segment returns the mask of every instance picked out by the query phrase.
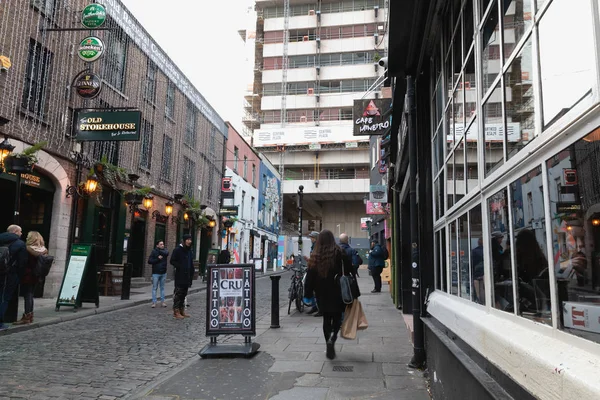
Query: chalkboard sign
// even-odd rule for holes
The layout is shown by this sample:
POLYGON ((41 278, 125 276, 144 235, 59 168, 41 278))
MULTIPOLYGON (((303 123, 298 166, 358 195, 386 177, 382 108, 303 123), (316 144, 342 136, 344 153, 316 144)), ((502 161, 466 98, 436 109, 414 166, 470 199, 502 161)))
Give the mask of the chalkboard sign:
POLYGON ((214 264, 208 266, 207 310, 206 327, 206 336, 212 336, 223 334, 255 335, 255 273, 253 264, 214 264))
MULTIPOLYGON (((78 244, 72 246, 69 261, 63 279, 56 305, 56 312, 62 306, 71 306, 76 308, 81 306, 81 297, 84 287, 91 278, 86 278, 86 273, 88 269, 88 265, 92 262, 91 258, 92 249, 92 245, 78 244)), ((96 299, 97 297, 97 289, 96 291, 96 299)), ((96 307, 98 305, 96 300, 96 307)))

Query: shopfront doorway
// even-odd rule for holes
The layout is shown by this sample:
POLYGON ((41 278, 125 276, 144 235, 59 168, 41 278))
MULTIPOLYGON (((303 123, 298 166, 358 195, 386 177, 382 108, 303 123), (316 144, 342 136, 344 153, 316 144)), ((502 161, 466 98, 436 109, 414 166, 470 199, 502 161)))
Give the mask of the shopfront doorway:
POLYGON ((142 277, 144 269, 144 251, 146 236, 146 212, 136 211, 136 214, 131 231, 128 247, 128 262, 132 263, 133 270, 132 275, 134 277, 142 277))

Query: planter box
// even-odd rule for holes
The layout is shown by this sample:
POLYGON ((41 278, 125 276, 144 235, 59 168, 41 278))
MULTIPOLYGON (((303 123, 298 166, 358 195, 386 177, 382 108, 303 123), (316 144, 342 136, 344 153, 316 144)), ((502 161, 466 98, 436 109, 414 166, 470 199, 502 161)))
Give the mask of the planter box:
POLYGON ((4 160, 4 167, 7 172, 22 173, 27 173, 33 171, 33 165, 28 165, 28 159, 19 157, 7 156, 4 160))
POLYGON ((125 194, 125 200, 127 204, 141 204, 144 196, 143 196, 139 194, 129 193, 130 194, 125 194))

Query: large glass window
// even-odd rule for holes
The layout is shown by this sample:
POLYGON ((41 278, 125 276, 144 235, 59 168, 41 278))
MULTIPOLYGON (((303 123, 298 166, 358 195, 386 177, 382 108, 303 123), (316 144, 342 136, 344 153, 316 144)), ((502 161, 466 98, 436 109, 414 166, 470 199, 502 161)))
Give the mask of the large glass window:
POLYGON ((500 87, 502 82, 498 82, 495 88, 483 106, 484 126, 485 151, 484 155, 485 161, 485 169, 486 175, 491 172, 504 163, 504 128, 502 112, 502 97, 500 87))
POLYGON ((487 204, 488 211, 491 242, 489 248, 492 264, 491 268, 492 278, 493 307, 505 311, 510 312, 514 312, 513 297, 513 286, 510 253, 509 220, 509 213, 508 194, 506 189, 502 189, 489 198, 487 204))
POLYGON ((485 304, 485 291, 486 293, 484 275, 484 246, 482 224, 482 219, 481 206, 479 205, 469 211, 469 227, 470 269, 471 289, 472 287, 471 299, 475 302, 481 304, 485 304))
POLYGON ((492 6, 492 11, 489 15, 482 29, 481 35, 482 51, 482 68, 483 78, 482 93, 485 93, 491 86, 494 80, 500 71, 501 67, 500 56, 500 51, 499 18, 497 8, 497 2, 495 1, 492 6))
POLYGON ((597 128, 584 138, 547 160, 548 180, 550 205, 552 244, 557 297, 560 322, 559 326, 569 332, 596 342, 600 342, 600 325, 597 317, 600 312, 600 298, 598 294, 600 287, 600 175, 597 170, 600 163, 600 128, 597 128))
POLYGON ((471 286, 470 270, 469 265, 469 252, 470 248, 469 239, 469 231, 468 214, 464 213, 458 220, 458 262, 459 284, 459 296, 466 299, 470 299, 472 287, 471 286))
POLYGON ((533 59, 532 44, 532 37, 530 37, 525 44, 504 75, 505 95, 505 104, 507 135, 507 152, 509 158, 516 154, 534 138, 535 134, 535 92, 534 77, 538 75, 534 72, 535 64, 533 59))
POLYGON ((528 29, 532 24, 532 6, 533 0, 503 0, 503 30, 504 42, 503 47, 505 60, 509 58, 516 45, 523 37, 528 29))
POLYGON ((546 229, 542 171, 540 166, 530 171, 511 183, 512 222, 514 238, 515 252, 513 261, 515 264, 518 300, 516 304, 519 315, 550 325, 551 321, 548 263, 546 252, 546 229))
POLYGON ((594 36, 590 1, 554 0, 543 15, 539 25, 539 40, 544 128, 548 127, 583 99, 591 93, 593 83, 595 79, 595 55, 594 36))
POLYGON ((450 223, 449 228, 450 258, 450 264, 451 268, 450 270, 451 280, 450 293, 454 295, 458 295, 458 262, 459 264, 458 251, 457 221, 455 220, 450 223))

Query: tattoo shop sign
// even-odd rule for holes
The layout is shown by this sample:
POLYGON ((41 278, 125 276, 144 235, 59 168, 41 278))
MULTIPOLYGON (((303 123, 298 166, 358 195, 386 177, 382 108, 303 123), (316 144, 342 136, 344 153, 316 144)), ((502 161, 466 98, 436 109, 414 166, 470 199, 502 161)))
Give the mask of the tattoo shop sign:
POLYGON ((353 113, 353 135, 356 136, 382 135, 391 125, 390 110, 391 112, 391 99, 372 99, 360 100, 354 100, 353 113))
POLYGON ((73 132, 76 141, 140 141, 140 136, 141 111, 112 111, 105 109, 100 110, 84 109, 77 109, 74 111, 73 126, 73 132))
POLYGON ((255 335, 255 273, 253 264, 213 264, 207 266, 208 272, 207 306, 206 335, 215 336, 221 334, 232 334, 255 335))

